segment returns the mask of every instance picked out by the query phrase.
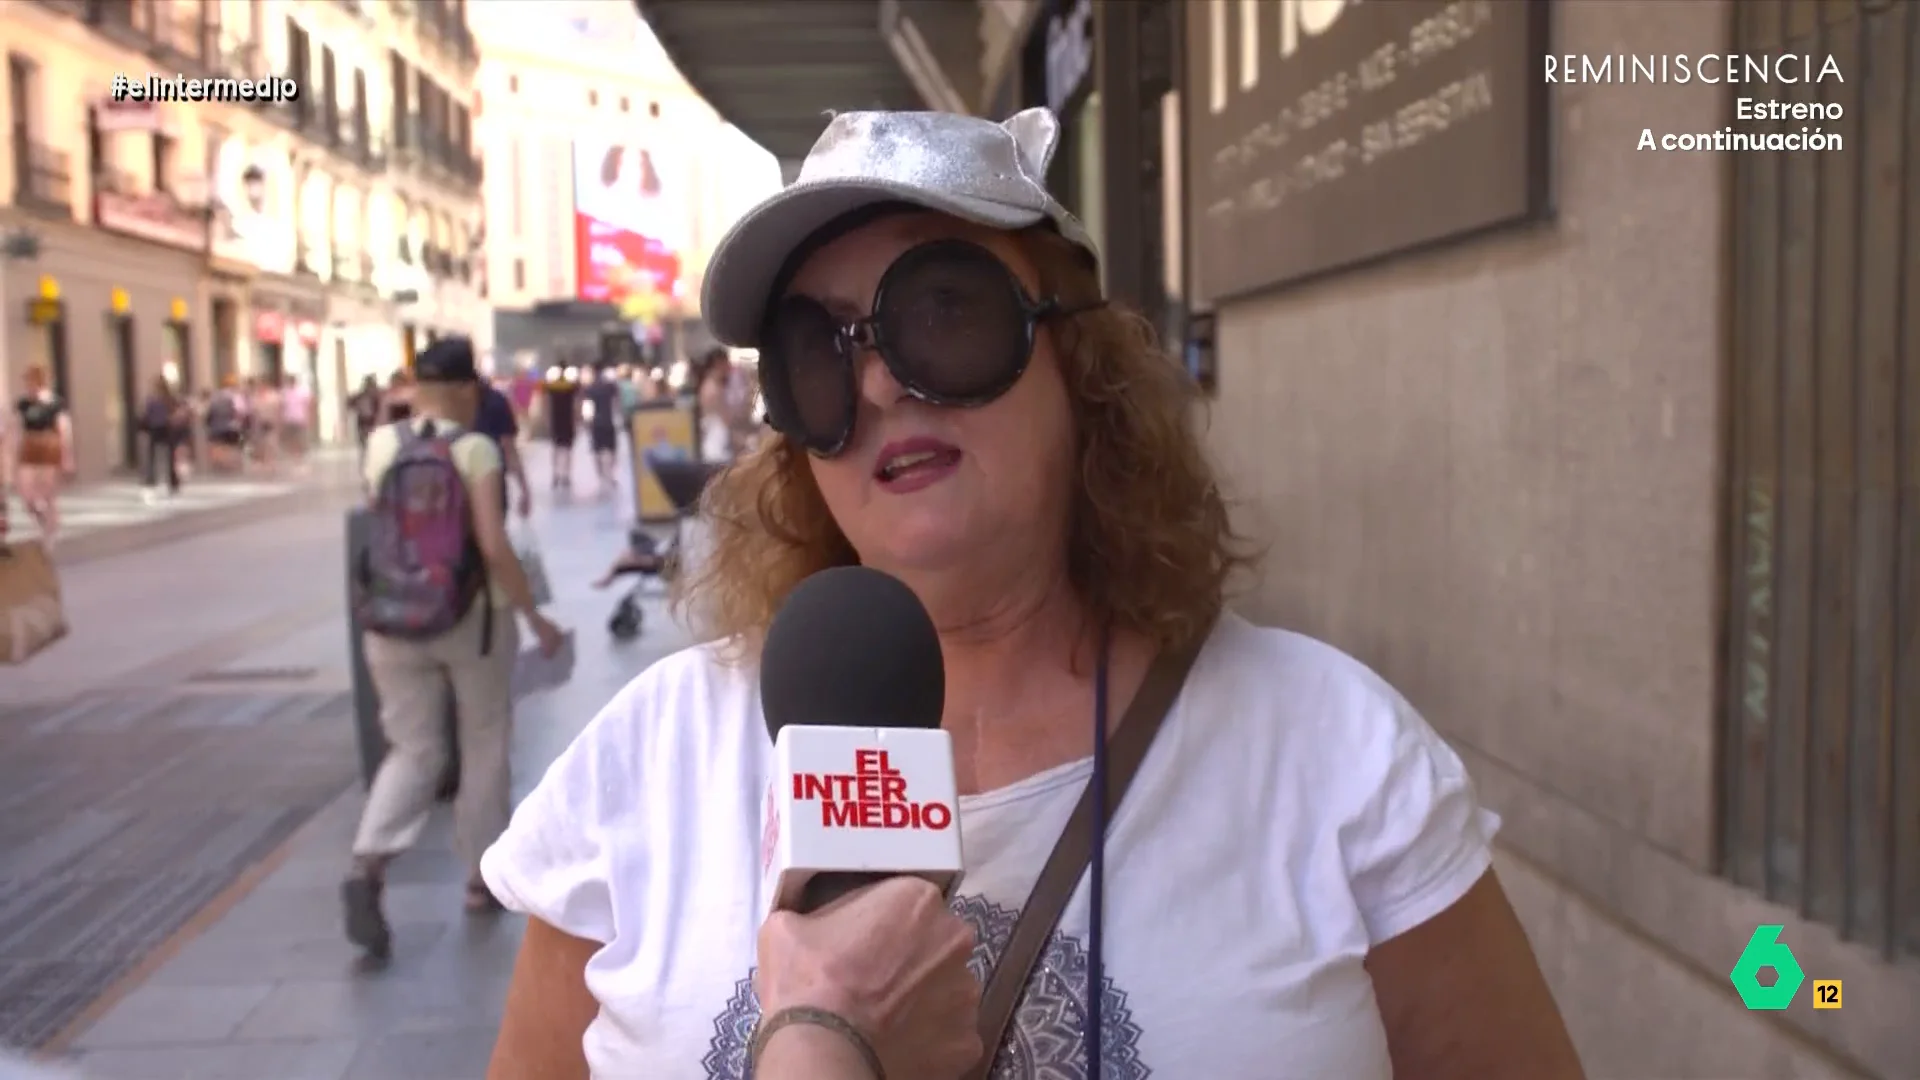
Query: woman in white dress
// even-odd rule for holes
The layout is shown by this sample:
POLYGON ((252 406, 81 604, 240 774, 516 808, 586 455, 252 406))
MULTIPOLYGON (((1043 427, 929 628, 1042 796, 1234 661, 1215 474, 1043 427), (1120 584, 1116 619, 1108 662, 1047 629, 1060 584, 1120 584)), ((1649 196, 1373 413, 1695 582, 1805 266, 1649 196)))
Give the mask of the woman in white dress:
POLYGON ((757 350, 773 438, 737 461, 706 493, 712 550, 681 582, 712 640, 656 663, 616 696, 553 765, 482 862, 489 886, 529 920, 490 1078, 740 1080, 785 1033, 805 1028, 851 1055, 838 1077, 956 1080, 963 1064, 929 1060, 842 1012, 827 990, 763 1000, 756 987, 794 985, 792 955, 755 947, 767 885, 761 880, 762 800, 775 771, 754 665, 771 618, 800 580, 854 562, 889 573, 915 592, 940 633, 965 872, 950 907, 974 928, 976 975, 995 969, 1049 857, 1086 790, 1102 790, 1103 746, 1151 673, 1192 665, 1111 820, 1085 838, 1092 860, 1046 934, 1008 1026, 965 1076, 1024 1080, 1580 1080, 1583 1071, 1526 938, 1490 864, 1497 817, 1481 808, 1459 758, 1395 689, 1354 659, 1304 636, 1257 626, 1225 609, 1227 580, 1249 560, 1199 440, 1194 386, 1138 316, 1102 300, 1096 245, 1043 185, 1060 128, 1039 108, 1002 123, 940 113, 842 113, 832 120, 792 185, 748 213, 714 252, 701 311, 719 341, 757 350))

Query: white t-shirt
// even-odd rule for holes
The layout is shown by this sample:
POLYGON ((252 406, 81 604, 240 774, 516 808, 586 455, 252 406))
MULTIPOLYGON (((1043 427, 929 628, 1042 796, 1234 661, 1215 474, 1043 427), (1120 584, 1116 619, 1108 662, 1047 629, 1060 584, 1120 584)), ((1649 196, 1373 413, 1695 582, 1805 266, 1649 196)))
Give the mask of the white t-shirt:
MULTIPOLYGON (((1479 807, 1460 760, 1393 689, 1357 661, 1315 640, 1226 616, 1215 630, 1113 822, 1106 849, 1103 1080, 1259 1077, 1268 1080, 1392 1080, 1384 1032, 1363 960, 1370 949, 1451 907, 1488 869, 1497 817, 1479 807)), ((602 1006, 583 1043, 598 1080, 738 1080, 756 1011, 749 980, 761 901, 757 862, 770 753, 753 670, 726 667, 703 645, 660 661, 625 688, 558 759, 481 863, 486 880, 507 906, 604 945, 587 964, 586 984, 602 1006)), ((954 905, 979 931, 978 970, 1000 950, 1092 768, 1087 758, 960 801, 965 877, 954 905)), ((1087 884, 1084 878, 1040 962, 994 1080, 1070 1080, 1082 1076, 1087 884)))

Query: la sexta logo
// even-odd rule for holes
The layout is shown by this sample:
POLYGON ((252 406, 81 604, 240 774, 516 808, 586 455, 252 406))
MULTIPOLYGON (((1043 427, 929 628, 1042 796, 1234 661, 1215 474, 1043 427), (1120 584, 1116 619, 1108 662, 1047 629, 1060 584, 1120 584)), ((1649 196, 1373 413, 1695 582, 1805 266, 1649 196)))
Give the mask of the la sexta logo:
POLYGON ((817 801, 821 807, 823 828, 945 830, 953 824, 953 809, 942 802, 913 802, 905 776, 892 765, 887 750, 855 750, 852 773, 796 773, 793 777, 792 797, 796 803, 817 801))

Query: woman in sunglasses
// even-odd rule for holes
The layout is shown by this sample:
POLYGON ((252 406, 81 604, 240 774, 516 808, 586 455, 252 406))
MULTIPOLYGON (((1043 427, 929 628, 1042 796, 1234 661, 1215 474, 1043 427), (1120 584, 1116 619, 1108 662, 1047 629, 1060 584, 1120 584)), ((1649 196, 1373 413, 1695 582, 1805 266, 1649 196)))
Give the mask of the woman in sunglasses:
MULTIPOLYGON (((794 184, 745 215, 712 256, 703 312, 722 343, 755 349, 773 438, 737 462, 708 492, 712 552, 680 584, 715 640, 657 663, 617 696, 552 767, 482 866, 506 905, 531 916, 490 1077, 744 1078, 767 1032, 811 1025, 856 1064, 811 1075, 948 1080, 962 1068, 786 997, 763 1019, 754 985, 810 985, 801 958, 757 951, 762 793, 772 770, 753 661, 770 619, 797 582, 826 567, 862 562, 906 581, 940 628, 946 671, 944 724, 955 746, 966 874, 950 904, 975 930, 974 972, 984 979, 1007 950, 1022 909, 1046 910, 1036 881, 1093 776, 1115 777, 1106 742, 1139 699, 1160 725, 1109 820, 1094 812, 1089 866, 1046 931, 1003 1038, 993 1033, 969 1077, 1131 1080, 1574 1080, 1582 1070, 1524 935, 1490 866, 1496 817, 1481 808, 1458 757, 1393 689, 1355 660, 1304 636, 1258 627, 1223 609, 1227 580, 1247 559, 1199 439, 1191 385, 1137 316, 1102 302, 1094 244, 1043 186, 1059 128, 1037 108, 1000 123, 937 113, 847 113, 833 119, 794 184)), ((817 956, 823 989, 847 965, 817 956)))

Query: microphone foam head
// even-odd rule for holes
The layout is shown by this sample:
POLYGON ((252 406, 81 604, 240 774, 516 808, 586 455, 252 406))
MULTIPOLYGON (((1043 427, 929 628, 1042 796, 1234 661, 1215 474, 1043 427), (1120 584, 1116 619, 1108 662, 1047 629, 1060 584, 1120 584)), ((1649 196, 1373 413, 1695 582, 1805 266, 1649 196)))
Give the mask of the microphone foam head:
POLYGON ((939 639, 928 612, 903 582, 868 567, 852 566, 819 571, 798 585, 772 620, 760 659, 760 681, 764 714, 772 736, 788 725, 817 726, 937 728, 944 708, 944 666, 939 639))

